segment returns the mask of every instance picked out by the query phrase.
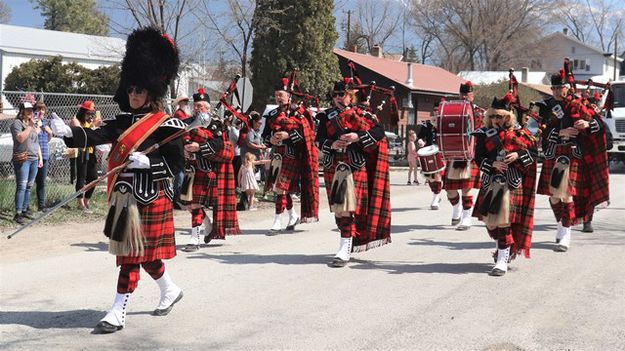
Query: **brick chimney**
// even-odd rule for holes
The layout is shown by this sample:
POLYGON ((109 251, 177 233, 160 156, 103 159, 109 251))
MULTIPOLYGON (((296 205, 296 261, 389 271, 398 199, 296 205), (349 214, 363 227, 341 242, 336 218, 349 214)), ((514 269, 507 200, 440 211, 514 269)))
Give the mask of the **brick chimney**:
POLYGON ((383 57, 383 50, 381 46, 377 44, 375 44, 371 49, 371 50, 370 54, 375 57, 383 57))
POLYGON ((353 44, 349 47, 349 51, 356 53, 358 52, 358 46, 357 44, 353 44))

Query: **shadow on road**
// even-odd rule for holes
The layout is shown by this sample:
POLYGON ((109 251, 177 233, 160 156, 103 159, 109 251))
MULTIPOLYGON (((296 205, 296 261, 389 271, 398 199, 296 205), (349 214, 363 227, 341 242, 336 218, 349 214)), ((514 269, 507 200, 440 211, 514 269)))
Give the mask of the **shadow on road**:
POLYGON ((332 259, 333 255, 313 255, 295 254, 273 255, 236 254, 224 255, 216 255, 205 253, 199 253, 187 256, 188 259, 211 259, 226 264, 269 264, 294 265, 319 264, 327 264, 332 259))
POLYGON ((352 269, 375 270, 380 270, 385 271, 390 274, 421 273, 468 274, 485 274, 491 271, 493 266, 492 263, 440 263, 422 264, 382 262, 368 261, 352 259, 348 267, 352 269))
POLYGON ((399 225, 391 224, 391 234, 397 234, 415 231, 420 230, 428 231, 439 230, 450 230, 451 226, 435 225, 423 225, 415 224, 403 225, 399 225))
POLYGON ((23 325, 38 329, 48 329, 52 328, 61 329, 84 328, 93 328, 97 323, 101 319, 106 315, 107 312, 89 309, 87 310, 57 311, 53 312, 43 311, 3 311, 0 315, 0 325, 23 325))
POLYGON ((451 250, 464 250, 466 249, 471 250, 494 249, 494 242, 458 242, 442 241, 438 241, 430 239, 417 239, 408 243, 409 245, 424 246, 442 246, 447 247, 451 250))
POLYGON ((80 247, 85 248, 85 251, 89 252, 104 251, 108 251, 108 243, 100 241, 101 242, 95 243, 86 243, 70 244, 70 246, 75 247, 80 247))

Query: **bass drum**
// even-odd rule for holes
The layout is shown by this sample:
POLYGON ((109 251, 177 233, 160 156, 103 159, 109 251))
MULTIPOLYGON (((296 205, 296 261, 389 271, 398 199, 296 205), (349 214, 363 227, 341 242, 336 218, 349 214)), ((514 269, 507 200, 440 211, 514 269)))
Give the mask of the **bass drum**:
POLYGON ((452 101, 445 101, 440 104, 439 109, 439 115, 437 120, 438 134, 438 145, 443 156, 447 160, 472 160, 474 155, 474 139, 471 134, 474 128, 474 113, 472 104, 468 101, 462 100, 454 100, 452 101))
POLYGON ((433 145, 421 148, 417 152, 419 159, 423 175, 428 175, 437 173, 442 172, 445 168, 445 164, 442 155, 437 145, 433 145))

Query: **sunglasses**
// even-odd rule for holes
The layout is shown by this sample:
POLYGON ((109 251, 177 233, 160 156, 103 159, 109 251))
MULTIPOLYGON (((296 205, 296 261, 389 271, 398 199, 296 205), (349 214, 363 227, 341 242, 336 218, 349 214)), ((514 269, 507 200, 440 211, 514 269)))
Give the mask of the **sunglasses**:
POLYGON ((500 115, 490 115, 489 118, 491 119, 504 120, 502 119, 506 118, 506 116, 500 115))
POLYGON ((126 90, 127 94, 129 94, 129 95, 133 93, 138 94, 142 94, 147 90, 145 89, 140 87, 134 86, 129 86, 126 90))
POLYGON ((333 92, 331 96, 334 98, 335 97, 343 97, 345 96, 345 92, 335 92, 334 94, 333 92))

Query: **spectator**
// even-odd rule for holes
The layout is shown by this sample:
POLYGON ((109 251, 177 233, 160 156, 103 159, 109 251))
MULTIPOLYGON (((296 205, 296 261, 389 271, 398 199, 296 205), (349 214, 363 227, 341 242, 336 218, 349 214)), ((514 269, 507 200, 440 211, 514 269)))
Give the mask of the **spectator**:
POLYGON ((37 195, 38 211, 47 212, 46 204, 45 191, 46 180, 48 172, 49 152, 48 144, 52 137, 52 131, 49 125, 49 120, 46 114, 47 108, 44 102, 38 102, 35 106, 35 120, 40 130, 38 136, 38 140, 41 152, 42 161, 42 165, 38 171, 35 182, 37 188, 36 195, 37 195))
POLYGON ((20 105, 18 113, 15 120, 10 128, 13 141, 13 163, 16 181, 15 204, 16 213, 14 219, 16 223, 24 224, 24 218, 33 219, 33 215, 28 209, 28 205, 30 201, 30 192, 35 180, 38 168, 42 166, 41 157, 41 152, 38 141, 38 137, 40 130, 35 120, 33 110, 33 103, 26 101, 20 105))
MULTIPOLYGON (((251 127, 248 133, 246 142, 241 150, 242 154, 252 153, 258 159, 262 159, 262 152, 268 148, 263 144, 261 125, 262 127, 262 118, 260 114, 256 111, 252 111, 249 116, 249 120, 251 121, 251 127)), ((260 166, 261 176, 261 180, 264 180, 264 166, 260 166)))
MULTIPOLYGON (((228 134, 229 140, 234 146, 234 157, 232 161, 235 175, 238 175, 241 167, 241 149, 238 142, 240 133, 241 125, 242 125, 240 120, 233 117, 228 126, 228 134)), ((239 187, 239 181, 238 176, 235 180, 235 187, 239 187)))
POLYGON ((255 192, 259 190, 259 187, 256 179, 254 170, 255 166, 267 163, 269 162, 269 160, 257 161, 256 156, 249 152, 245 154, 245 158, 237 176, 240 186, 241 191, 246 193, 248 202, 249 210, 257 210, 254 206, 254 198, 255 192))
MULTIPOLYGON (((76 183, 75 188, 77 192, 82 187, 97 178, 97 160, 93 147, 84 147, 78 149, 78 156, 76 159, 76 183)), ((96 113, 95 104, 91 101, 87 100, 80 106, 75 119, 69 125, 73 127, 94 128, 94 120, 96 113)), ((95 188, 92 188, 78 198, 78 207, 87 213, 92 213, 89 202, 95 188)))
POLYGON ((189 97, 183 94, 184 95, 182 95, 175 99, 173 104, 176 109, 174 113, 173 117, 177 118, 183 121, 184 121, 192 116, 187 112, 187 108, 189 101, 189 97))
POLYGON ((408 179, 407 184, 411 186, 411 175, 414 179, 414 184, 419 185, 419 182, 417 172, 417 166, 418 158, 417 151, 418 149, 416 144, 417 136, 414 130, 410 130, 408 133, 408 154, 407 156, 409 168, 408 173, 408 179))

